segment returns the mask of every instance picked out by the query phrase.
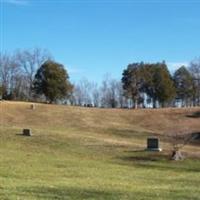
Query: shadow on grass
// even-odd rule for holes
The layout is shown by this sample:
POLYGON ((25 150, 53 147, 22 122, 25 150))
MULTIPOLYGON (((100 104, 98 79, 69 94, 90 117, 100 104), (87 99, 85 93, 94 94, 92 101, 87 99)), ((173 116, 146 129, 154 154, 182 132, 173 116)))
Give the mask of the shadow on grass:
POLYGON ((43 186, 39 187, 40 186, 36 187, 26 187, 18 188, 23 194, 27 194, 26 193, 32 196, 37 199, 44 199, 48 200, 52 199, 63 200, 73 200, 84 199, 111 200, 117 200, 122 199, 123 193, 120 193, 115 191, 111 192, 107 191, 103 191, 95 189, 74 188, 72 187, 47 187, 43 186))
POLYGON ((139 153, 146 152, 146 150, 144 149, 137 150, 139 149, 135 150, 127 150, 123 152, 131 152, 138 153, 141 152, 139 153))
POLYGON ((17 188, 18 190, 16 195, 19 197, 19 196, 23 199, 30 198, 48 200, 54 199, 59 200, 81 200, 85 199, 96 200, 110 200, 133 199, 141 199, 146 200, 155 199, 155 195, 159 195, 160 199, 166 200, 169 199, 180 199, 184 200, 189 199, 197 200, 199 199, 195 193, 188 193, 187 190, 183 191, 179 189, 174 188, 174 189, 169 191, 167 190, 163 190, 153 189, 153 187, 151 191, 139 191, 121 192, 114 190, 110 191, 106 191, 98 189, 87 189, 83 188, 67 187, 56 187, 40 186, 37 186, 33 187, 23 187, 17 188))
POLYGON ((195 173, 194 172, 198 173, 200 172, 200 168, 199 168, 195 166, 189 166, 179 163, 181 162, 177 163, 173 163, 178 161, 169 161, 169 163, 157 164, 154 162, 153 164, 152 162, 148 164, 142 163, 138 164, 137 163, 138 167, 149 168, 147 169, 163 170, 173 171, 185 173, 183 172, 191 172, 195 173))
POLYGON ((133 156, 128 156, 120 158, 125 161, 134 162, 140 161, 144 162, 151 161, 165 161, 169 160, 170 156, 159 152, 150 152, 143 150, 144 151, 139 150, 141 151, 131 151, 135 153, 134 154, 133 156))
POLYGON ((200 118, 200 111, 196 111, 198 112, 195 112, 189 115, 187 115, 187 117, 194 118, 200 118))
POLYGON ((17 133, 16 136, 28 137, 32 137, 34 135, 25 135, 21 133, 17 133))
POLYGON ((129 156, 119 157, 116 159, 120 160, 120 164, 127 165, 134 165, 134 167, 144 168, 148 169, 163 170, 169 170, 179 172, 200 172, 200 160, 195 159, 195 160, 190 159, 189 162, 187 159, 183 161, 172 161, 170 158, 172 157, 168 154, 165 154, 161 152, 155 152, 157 153, 149 152, 143 152, 145 153, 139 152, 134 152, 133 155, 129 156))

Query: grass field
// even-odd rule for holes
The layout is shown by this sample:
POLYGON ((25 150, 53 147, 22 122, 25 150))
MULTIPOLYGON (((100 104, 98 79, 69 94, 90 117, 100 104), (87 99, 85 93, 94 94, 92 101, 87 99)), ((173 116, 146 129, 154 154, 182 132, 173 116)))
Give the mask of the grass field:
POLYGON ((116 200, 135 200, 157 199, 164 200, 200 200, 200 143, 191 144, 185 147, 184 151, 189 156, 183 161, 172 161, 169 159, 170 151, 170 144, 166 143, 164 133, 172 127, 188 129, 192 131, 200 131, 200 118, 197 114, 200 110, 200 108, 186 109, 132 110, 84 108, 53 105, 36 104, 36 110, 30 110, 30 103, 14 102, 0 102, 0 199, 24 200, 43 199, 64 199, 75 200, 79 199, 116 200), (158 135, 161 139, 161 145, 164 150, 160 153, 146 152, 144 150, 146 146, 146 138, 152 135, 158 135), (31 137, 25 137, 21 135, 22 128, 31 128, 34 135, 31 137))

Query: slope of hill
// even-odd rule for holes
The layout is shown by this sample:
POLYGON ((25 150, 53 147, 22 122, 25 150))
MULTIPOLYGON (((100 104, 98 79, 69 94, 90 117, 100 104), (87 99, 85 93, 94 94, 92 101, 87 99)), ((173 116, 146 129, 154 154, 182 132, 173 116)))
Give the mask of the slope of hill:
POLYGON ((36 104, 36 110, 30 110, 30 103, 16 102, 5 102, 0 102, 0 159, 1 163, 0 168, 0 199, 110 199, 198 199, 200 191, 198 185, 200 185, 200 161, 198 158, 200 154, 200 147, 198 143, 188 145, 185 149, 189 157, 185 161, 179 162, 175 162, 169 161, 169 156, 170 144, 166 143, 165 134, 173 129, 193 132, 200 131, 200 118, 198 114, 200 112, 200 108, 184 109, 132 110, 86 108, 54 105, 36 104), (146 138, 151 135, 158 135, 161 139, 161 144, 164 151, 160 153, 147 152, 143 151, 146 146, 146 138), (20 134, 23 128, 31 128, 33 133, 33 137, 22 137, 20 134))

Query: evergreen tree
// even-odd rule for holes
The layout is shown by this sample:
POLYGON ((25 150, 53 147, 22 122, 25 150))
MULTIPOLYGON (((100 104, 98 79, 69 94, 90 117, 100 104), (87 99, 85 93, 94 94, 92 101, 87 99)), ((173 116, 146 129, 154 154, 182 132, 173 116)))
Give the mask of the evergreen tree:
POLYGON ((174 80, 177 94, 177 98, 182 100, 182 106, 189 106, 187 105, 191 104, 191 100, 193 96, 194 91, 192 75, 191 74, 185 66, 183 66, 178 69, 178 71, 177 69, 174 75, 174 80))
POLYGON ((155 67, 155 69, 153 79, 155 90, 155 95, 157 98, 157 99, 163 108, 164 107, 166 103, 167 103, 175 97, 175 89, 173 81, 165 63, 158 63, 155 67))
POLYGON ((159 63, 145 64, 145 67, 143 69, 143 75, 144 79, 143 90, 153 101, 153 107, 156 108, 156 102, 158 102, 163 106, 161 107, 165 106, 165 104, 173 99, 175 95, 175 89, 172 78, 169 72, 165 63, 163 62, 161 63, 159 63))
POLYGON ((35 93, 41 95, 45 95, 46 99, 51 103, 52 103, 65 97, 70 93, 72 89, 72 85, 69 81, 69 77, 66 70, 65 71, 64 66, 58 63, 51 61, 46 61, 38 70, 35 76, 35 78, 33 84, 33 89, 35 93))
POLYGON ((154 109, 156 106, 156 102, 159 102, 162 106, 162 107, 173 99, 175 95, 175 89, 172 78, 169 72, 165 63, 158 63, 152 64, 146 63, 140 62, 142 63, 136 63, 129 65, 128 66, 126 70, 124 70, 122 79, 123 87, 123 88, 125 92, 125 96, 132 99, 136 109, 138 104, 144 101, 144 98, 142 98, 143 94, 147 94, 153 101, 153 105, 154 109))
POLYGON ((137 108, 138 106, 139 101, 141 98, 141 94, 143 87, 143 77, 141 68, 143 65, 143 63, 135 63, 127 65, 129 66, 124 70, 122 80, 123 87, 125 96, 128 98, 132 99, 134 106, 134 108, 137 108))
POLYGON ((190 63, 189 70, 192 75, 193 81, 194 92, 193 99, 193 105, 196 106, 196 105, 200 106, 200 58, 194 60, 190 63))

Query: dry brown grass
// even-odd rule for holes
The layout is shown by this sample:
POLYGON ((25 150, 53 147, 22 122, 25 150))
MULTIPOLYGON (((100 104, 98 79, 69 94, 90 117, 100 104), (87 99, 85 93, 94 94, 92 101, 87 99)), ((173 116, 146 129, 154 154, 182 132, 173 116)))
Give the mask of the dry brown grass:
MULTIPOLYGON (((28 128, 40 130, 41 134, 49 134, 49 132, 53 130, 53 134, 63 134, 70 133, 67 137, 82 137, 86 140, 90 140, 89 144, 94 143, 101 145, 107 143, 114 145, 132 146, 132 148, 144 147, 146 144, 145 138, 150 135, 157 135, 162 138, 162 142, 165 141, 164 135, 171 132, 172 129, 175 132, 186 130, 190 132, 200 131, 200 117, 193 117, 195 113, 199 112, 200 108, 180 108, 152 109, 145 109, 135 110, 88 108, 58 105, 36 104, 36 109, 31 111, 31 103, 21 102, 12 102, 4 101, 0 103, 0 113, 1 111, 0 122, 1 128, 28 128)), ((200 154, 198 145, 188 145, 186 149, 191 152, 200 154)), ((164 142, 162 145, 164 148, 169 149, 169 144, 164 142)))
POLYGON ((192 117, 194 113, 199 112, 200 108, 177 108, 155 109, 126 110, 118 109, 110 109, 88 108, 66 106, 54 105, 40 104, 36 104, 36 110, 30 110, 30 103, 18 102, 7 102, 5 101, 0 103, 1 118, 0 123, 6 126, 21 126, 46 127, 46 126, 54 128, 56 127, 65 128, 76 128, 97 129, 117 129, 141 131, 145 131, 160 134, 164 133, 169 130, 173 127, 179 129, 180 127, 183 129, 189 129, 191 132, 196 131, 200 131, 200 117, 192 117))
POLYGON ((36 110, 31 110, 30 103, 16 102, 5 102, 0 102, 0 158, 1 162, 0 169, 0 199, 101 199, 157 199, 161 199, 165 200, 170 199, 198 199, 199 195, 200 165, 200 160, 196 158, 200 155, 200 148, 199 143, 188 145, 184 150, 188 155, 188 159, 180 162, 173 162, 169 160, 170 156, 170 145, 165 138, 165 133, 174 129, 179 130, 198 131, 200 128, 200 119, 198 113, 200 108, 188 109, 132 110, 84 108, 65 106, 41 104, 36 104, 36 110), (151 135, 158 135, 161 139, 162 152, 149 152, 143 150, 146 148, 146 138, 151 135), (22 137, 19 133, 24 128, 31 128, 33 132, 33 137, 22 137))

